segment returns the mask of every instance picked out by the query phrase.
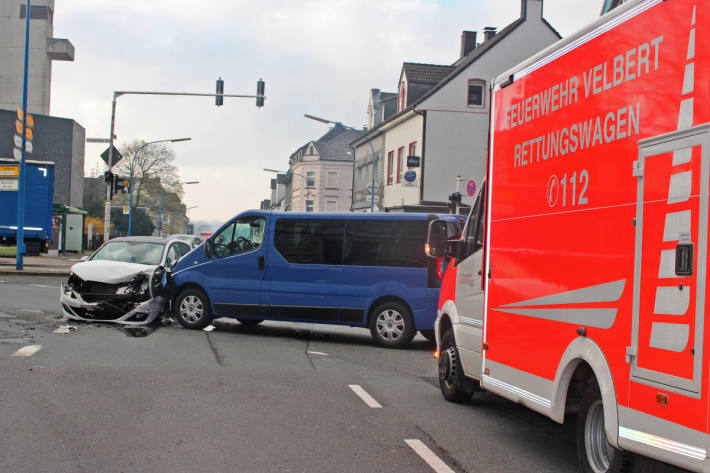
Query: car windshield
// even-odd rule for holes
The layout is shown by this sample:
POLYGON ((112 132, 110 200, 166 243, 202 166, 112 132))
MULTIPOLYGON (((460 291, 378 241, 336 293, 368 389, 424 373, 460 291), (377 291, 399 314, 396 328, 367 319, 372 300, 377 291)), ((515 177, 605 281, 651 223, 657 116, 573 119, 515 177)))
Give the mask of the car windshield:
POLYGON ((161 243, 138 242, 128 241, 121 241, 117 242, 109 242, 98 250, 91 259, 94 260, 105 260, 126 262, 149 265, 156 265, 160 264, 165 244, 161 243))

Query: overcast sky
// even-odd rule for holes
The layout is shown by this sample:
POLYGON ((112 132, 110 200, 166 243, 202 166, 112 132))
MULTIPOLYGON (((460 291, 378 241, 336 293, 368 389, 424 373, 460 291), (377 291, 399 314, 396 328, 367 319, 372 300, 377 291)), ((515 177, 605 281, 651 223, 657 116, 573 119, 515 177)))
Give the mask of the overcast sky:
MULTIPOLYGON (((395 93, 402 61, 449 64, 458 59, 461 30, 482 31, 485 26, 503 27, 520 17, 520 0, 150 0, 55 0, 54 37, 70 39, 76 49, 75 62, 53 62, 51 115, 74 119, 86 129, 87 137, 108 137, 113 90, 179 91, 213 93, 218 75, 224 80, 225 94, 254 94, 258 78, 266 80, 266 106, 258 110, 253 99, 225 99, 223 107, 215 107, 213 98, 128 96, 119 98, 115 125, 119 144, 135 139, 152 140, 190 136, 193 141, 173 144, 182 180, 199 180, 201 184, 185 186, 185 204, 197 207, 188 213, 193 220, 225 220, 244 209, 257 208, 261 200, 269 197, 269 179, 274 176, 261 168, 287 169, 289 155, 304 143, 328 131, 325 125, 302 118, 305 112, 359 127, 365 125, 368 94, 371 87, 395 93)), ((598 18, 603 0, 544 0, 544 17, 564 36, 598 18)), ((95 167, 105 145, 86 144, 85 172, 95 167)))

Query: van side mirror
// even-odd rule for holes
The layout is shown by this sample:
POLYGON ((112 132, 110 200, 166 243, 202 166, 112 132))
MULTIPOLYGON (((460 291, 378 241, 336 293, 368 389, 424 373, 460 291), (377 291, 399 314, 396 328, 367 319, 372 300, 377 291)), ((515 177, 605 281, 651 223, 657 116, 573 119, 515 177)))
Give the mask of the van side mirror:
POLYGON ((447 258, 447 235, 446 222, 439 220, 434 220, 429 223, 427 239, 425 250, 426 255, 432 258, 447 258))
POLYGON ((212 241, 211 239, 207 239, 204 243, 204 248, 205 254, 207 258, 212 258, 213 253, 212 248, 212 241))

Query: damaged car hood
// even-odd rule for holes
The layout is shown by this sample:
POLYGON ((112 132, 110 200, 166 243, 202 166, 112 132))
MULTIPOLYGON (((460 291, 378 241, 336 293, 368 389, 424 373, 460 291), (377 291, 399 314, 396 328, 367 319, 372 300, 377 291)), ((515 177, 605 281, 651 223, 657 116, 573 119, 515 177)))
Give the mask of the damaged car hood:
POLYGON ((76 264, 70 269, 74 274, 85 281, 93 281, 114 284, 129 280, 139 274, 148 272, 153 270, 157 266, 106 260, 96 260, 81 262, 76 264))

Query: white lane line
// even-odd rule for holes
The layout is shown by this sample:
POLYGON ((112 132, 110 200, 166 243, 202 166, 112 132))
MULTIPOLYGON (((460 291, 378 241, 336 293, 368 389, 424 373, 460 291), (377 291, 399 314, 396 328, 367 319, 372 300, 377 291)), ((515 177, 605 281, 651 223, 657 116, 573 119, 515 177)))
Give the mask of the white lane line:
POLYGON ((352 391, 356 394, 371 408, 382 408, 382 406, 368 393, 359 385, 348 385, 352 391))
POLYGON ((456 473, 447 465, 431 450, 419 439, 405 439, 405 443, 411 448, 437 473, 456 473))
POLYGON ((20 309, 22 310, 19 311, 24 312, 31 313, 44 314, 44 312, 40 310, 20 309))
POLYGON ((315 355, 328 356, 330 356, 327 353, 315 351, 307 351, 307 354, 315 355))
POLYGON ((0 283, 7 283, 7 281, 1 280, 0 279, 0 283))
POLYGON ((54 286, 38 284, 30 284, 30 286, 45 288, 49 288, 53 289, 57 288, 54 286))
POLYGON ((19 349, 10 356, 19 356, 28 357, 33 355, 41 349, 43 347, 40 345, 28 345, 19 349))

